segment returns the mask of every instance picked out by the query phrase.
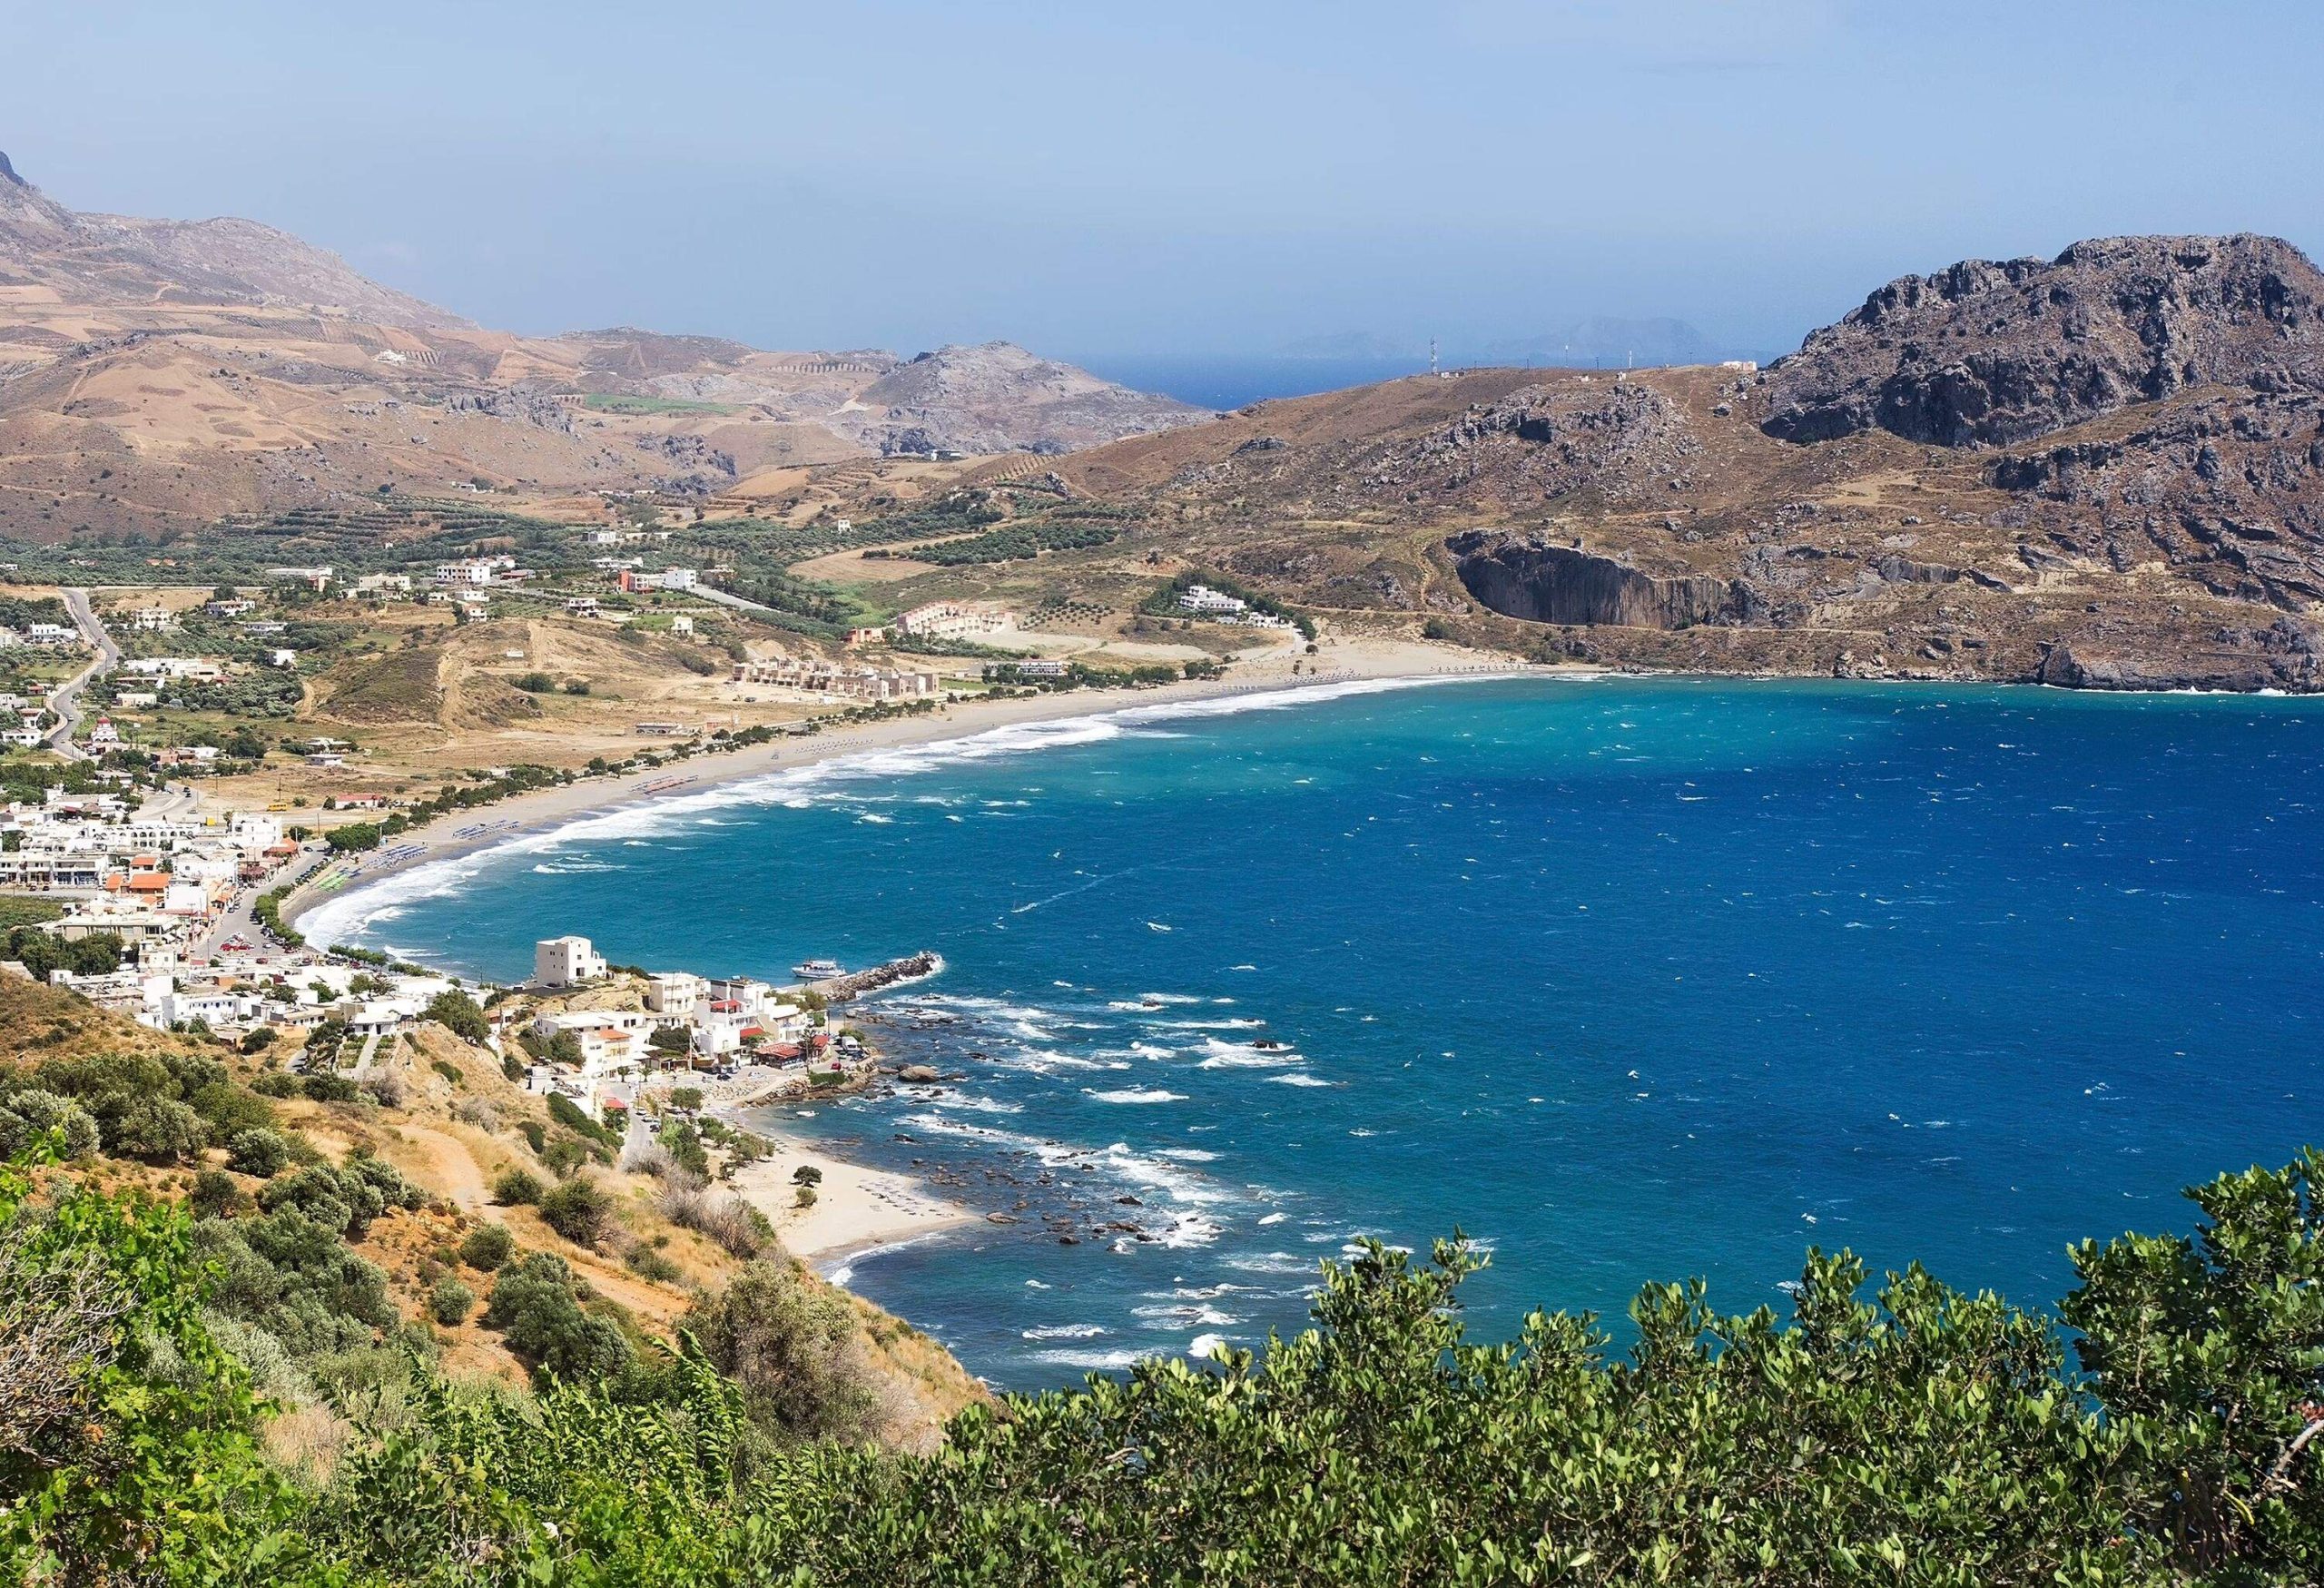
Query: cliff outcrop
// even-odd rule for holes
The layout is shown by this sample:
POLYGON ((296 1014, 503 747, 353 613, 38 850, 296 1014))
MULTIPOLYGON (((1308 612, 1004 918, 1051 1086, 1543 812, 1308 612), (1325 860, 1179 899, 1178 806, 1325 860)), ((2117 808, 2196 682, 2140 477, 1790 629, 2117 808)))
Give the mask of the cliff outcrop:
POLYGON ((1930 276, 1907 275, 1890 283, 1769 369, 1767 434, 1799 443, 1830 440, 1876 427, 1910 440, 1948 447, 2015 444, 2196 387, 2221 384, 2260 393, 2324 390, 2324 278, 2299 251, 2279 239, 2244 234, 2226 237, 2131 237, 2080 242, 2052 260, 1965 261, 1930 276))

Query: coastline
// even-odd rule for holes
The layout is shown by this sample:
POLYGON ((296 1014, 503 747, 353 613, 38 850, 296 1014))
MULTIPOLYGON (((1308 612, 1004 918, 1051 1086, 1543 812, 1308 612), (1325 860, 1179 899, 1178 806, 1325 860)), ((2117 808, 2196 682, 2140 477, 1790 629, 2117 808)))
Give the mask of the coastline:
POLYGON ((796 1137, 759 1125, 753 1128, 774 1148, 768 1159, 735 1172, 729 1182, 734 1190, 766 1216, 787 1251, 832 1278, 832 1269, 844 1258, 869 1250, 934 1236, 980 1220, 980 1215, 964 1206, 941 1200, 911 1176, 866 1166, 809 1148, 796 1137), (798 1208, 793 1174, 802 1167, 815 1169, 822 1176, 812 1207, 798 1208))
POLYGON ((362 856, 328 865, 301 883, 280 905, 281 919, 290 926, 328 902, 354 897, 398 876, 543 837, 579 822, 659 806, 753 779, 879 753, 961 739, 1006 726, 1104 716, 1128 710, 1373 684, 1386 686, 1502 676, 1592 676, 1601 669, 1514 662, 1449 665, 1441 658, 1460 654, 1415 642, 1353 640, 1339 643, 1324 671, 1290 674, 1287 657, 1244 664, 1228 678, 1137 689, 1086 690, 960 704, 930 713, 690 759, 615 779, 589 781, 525 794, 496 804, 440 817, 396 836, 384 859, 362 856))
MULTIPOLYGON (((1087 690, 958 705, 942 711, 694 759, 611 780, 559 786, 436 820, 397 836, 389 860, 328 865, 302 883, 280 908, 287 925, 330 902, 369 893, 394 878, 544 838, 586 821, 660 806, 753 779, 912 746, 954 742, 1002 728, 1256 696, 1287 697, 1370 685, 1389 687, 1506 676, 1595 676, 1601 668, 1516 663, 1447 664, 1448 651, 1409 642, 1358 641, 1335 646, 1330 667, 1291 675, 1288 656, 1240 668, 1235 677, 1139 689, 1087 690)), ((818 1148, 763 1113, 796 1099, 734 1097, 712 1105, 715 1116, 767 1138, 772 1156, 734 1175, 732 1188, 766 1216, 787 1251, 845 1288, 852 1257, 948 1235, 983 1219, 979 1210, 939 1197, 913 1175, 868 1166, 818 1148), (812 1206, 800 1208, 793 1173, 810 1167, 822 1175, 812 1206)))

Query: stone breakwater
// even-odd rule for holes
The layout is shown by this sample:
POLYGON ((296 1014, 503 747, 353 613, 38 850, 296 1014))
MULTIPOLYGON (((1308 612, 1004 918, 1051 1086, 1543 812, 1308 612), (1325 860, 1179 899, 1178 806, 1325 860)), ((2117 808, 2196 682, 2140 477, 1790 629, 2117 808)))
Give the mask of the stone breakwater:
POLYGON ((934 976, 943 969, 943 961, 935 952, 925 951, 861 972, 812 984, 829 1004, 842 1004, 886 988, 934 976))

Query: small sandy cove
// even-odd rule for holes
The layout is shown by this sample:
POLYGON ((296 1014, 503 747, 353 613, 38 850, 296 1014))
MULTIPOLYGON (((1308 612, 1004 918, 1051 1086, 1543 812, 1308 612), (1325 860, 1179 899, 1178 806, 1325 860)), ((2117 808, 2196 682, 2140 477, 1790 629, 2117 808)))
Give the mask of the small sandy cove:
POLYGON ((770 1136, 773 1156, 734 1174, 730 1184, 771 1220, 787 1250, 824 1268, 846 1254, 930 1235, 977 1219, 977 1214, 960 1205, 940 1200, 908 1176, 862 1166, 812 1150, 784 1136, 770 1136), (803 1166, 817 1169, 823 1175, 812 1207, 798 1208, 793 1172, 803 1166))

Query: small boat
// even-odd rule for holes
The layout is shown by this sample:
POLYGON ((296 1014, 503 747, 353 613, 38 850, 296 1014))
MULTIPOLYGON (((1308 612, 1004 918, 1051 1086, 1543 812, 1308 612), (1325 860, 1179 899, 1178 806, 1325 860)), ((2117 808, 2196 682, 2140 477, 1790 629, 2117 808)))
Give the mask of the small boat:
POLYGON ((829 959, 812 959, 795 965, 792 968, 792 974, 803 981, 811 981, 832 979, 845 974, 843 968, 837 962, 829 959))

